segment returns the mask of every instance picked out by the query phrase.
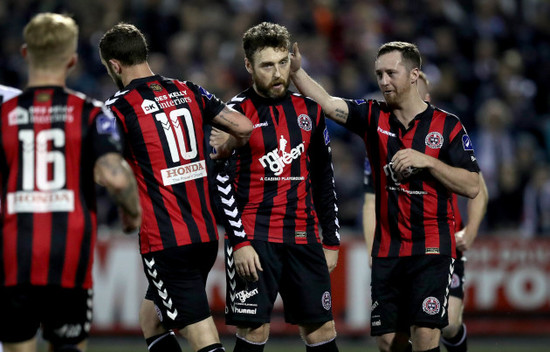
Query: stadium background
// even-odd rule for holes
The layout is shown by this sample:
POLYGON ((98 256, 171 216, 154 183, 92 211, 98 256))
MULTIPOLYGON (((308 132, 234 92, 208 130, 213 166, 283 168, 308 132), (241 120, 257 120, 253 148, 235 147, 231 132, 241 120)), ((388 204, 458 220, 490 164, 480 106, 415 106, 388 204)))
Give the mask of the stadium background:
MULTIPOLYGON (((534 351, 533 337, 550 336, 550 87, 550 2, 543 0, 424 0, 417 1, 321 0, 230 0, 224 1, 122 0, 69 1, 49 0, 1 0, 0 8, 0 83, 22 88, 26 81, 26 67, 19 53, 23 26, 35 13, 47 11, 72 13, 80 26, 79 64, 68 80, 68 86, 102 100, 114 93, 115 88, 99 60, 97 44, 104 31, 120 21, 133 22, 146 33, 151 47, 150 63, 156 74, 194 81, 226 101, 250 84, 249 75, 244 68, 240 37, 248 27, 265 20, 286 25, 300 45, 306 70, 334 95, 355 98, 377 96, 377 88, 373 73, 373 59, 379 45, 389 40, 404 40, 416 43, 423 54, 424 68, 432 85, 432 99, 437 106, 457 114, 462 120, 472 138, 480 166, 487 181, 490 197, 488 213, 467 263, 467 293, 465 317, 472 338, 514 336, 534 351)), ((330 122, 331 134, 344 247, 334 280, 334 307, 340 336, 371 344, 368 334, 368 267, 361 235, 362 175, 364 148, 361 140, 330 122)), ((109 338, 138 335, 137 308, 144 291, 144 282, 135 238, 121 235, 115 210, 105 197, 100 197, 100 237, 95 272, 96 286, 94 334, 109 338)), ((218 261, 208 283, 215 315, 223 315, 223 285, 222 260, 218 261)), ((296 330, 280 321, 280 306, 273 323, 273 334, 279 336, 294 335, 296 330)), ((220 329, 227 338, 232 332, 218 319, 220 329)), ((503 350, 503 340, 492 340, 503 350)))

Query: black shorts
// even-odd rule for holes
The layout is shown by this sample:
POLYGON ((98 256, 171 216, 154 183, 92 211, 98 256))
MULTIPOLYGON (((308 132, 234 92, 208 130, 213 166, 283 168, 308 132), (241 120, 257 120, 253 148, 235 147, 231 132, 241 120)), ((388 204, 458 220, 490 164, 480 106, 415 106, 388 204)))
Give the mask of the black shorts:
POLYGON ((457 259, 454 264, 454 269, 450 286, 449 295, 458 298, 462 300, 464 299, 464 284, 465 280, 464 267, 465 257, 460 258, 462 259, 457 259))
POLYGON ((92 299, 93 293, 91 289, 73 288, 63 288, 56 286, 42 286, 22 285, 13 287, 0 287, 0 341, 7 343, 15 343, 27 341, 35 336, 39 328, 42 327, 42 336, 54 346, 78 344, 88 337, 92 318, 92 299))
POLYGON ((166 329, 181 329, 188 325, 201 321, 209 317, 211 313, 205 287, 208 275, 216 259, 218 250, 218 242, 192 244, 149 253, 142 255, 145 273, 149 284, 145 298, 154 302, 159 318, 166 329))
POLYGON ((448 323, 448 291, 453 270, 453 258, 441 255, 426 255, 424 256, 417 256, 393 258, 373 258, 373 263, 371 285, 372 302, 371 315, 371 335, 378 336, 393 332, 404 332, 409 333, 412 325, 434 328, 444 328, 448 323))
POLYGON ((283 300, 285 321, 288 323, 301 325, 323 323, 333 320, 330 279, 324 252, 321 244, 290 244, 274 243, 253 240, 252 245, 259 256, 263 271, 259 272, 259 280, 255 282, 248 282, 242 279, 236 272, 233 263, 232 251, 227 240, 225 244, 227 289, 226 290, 226 324, 241 326, 255 326, 259 324, 270 322, 271 315, 278 292, 283 300))

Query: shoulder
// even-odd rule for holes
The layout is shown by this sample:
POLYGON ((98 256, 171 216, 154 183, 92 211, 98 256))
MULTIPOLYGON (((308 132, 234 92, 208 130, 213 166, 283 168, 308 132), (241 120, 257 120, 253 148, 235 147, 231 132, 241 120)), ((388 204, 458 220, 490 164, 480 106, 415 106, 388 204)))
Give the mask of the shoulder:
POLYGON ((86 106, 99 109, 104 109, 106 105, 102 102, 85 94, 81 92, 72 90, 68 88, 65 88, 65 92, 68 96, 78 100, 83 101, 84 106, 86 106))
POLYGON ((108 99, 105 102, 105 106, 110 107, 119 101, 119 99, 125 96, 131 90, 122 90, 117 92, 108 99))
POLYGON ((207 89, 191 81, 177 81, 186 86, 195 93, 199 95, 200 95, 208 100, 211 100, 215 95, 207 90, 207 89))
POLYGON ((236 95, 227 102, 227 105, 232 108, 235 108, 239 106, 245 102, 245 101, 250 99, 250 97, 247 93, 248 90, 246 90, 236 95))
POLYGON ((20 94, 22 91, 16 88, 3 85, 0 85, 0 100, 6 101, 20 94))
POLYGON ((450 120, 454 122, 460 122, 460 118, 455 114, 449 112, 440 108, 430 105, 429 109, 430 108, 434 110, 433 118, 449 119, 450 120))
POLYGON ((390 112, 390 108, 388 106, 385 101, 378 100, 374 99, 363 98, 357 99, 344 99, 346 98, 342 99, 350 106, 360 107, 362 108, 377 109, 381 111, 390 112))
POLYGON ((303 100, 307 107, 318 107, 320 110, 322 106, 313 99, 309 97, 305 96, 300 93, 296 92, 290 92, 290 97, 293 99, 303 100))

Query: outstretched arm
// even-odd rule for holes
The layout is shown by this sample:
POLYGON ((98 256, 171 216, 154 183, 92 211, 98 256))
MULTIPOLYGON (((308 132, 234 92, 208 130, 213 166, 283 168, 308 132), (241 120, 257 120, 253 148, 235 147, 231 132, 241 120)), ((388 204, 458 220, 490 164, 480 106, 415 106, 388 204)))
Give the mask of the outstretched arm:
POLYGON ((295 86, 302 94, 311 98, 319 103, 328 117, 342 124, 346 123, 348 117, 349 111, 347 104, 343 99, 329 95, 327 91, 323 87, 310 77, 307 73, 301 66, 301 55, 297 43, 294 43, 293 48, 293 52, 291 55, 291 72, 290 76, 295 86))
POLYGON ((469 249, 477 236, 480 225, 486 212, 489 197, 487 187, 484 179, 481 173, 479 174, 480 190, 475 198, 468 200, 467 209, 467 213, 468 221, 464 229, 455 233, 456 243, 458 250, 465 251, 469 249))
POLYGON ((130 232, 138 228, 141 223, 141 214, 142 212, 140 204, 136 181, 133 173, 129 166, 120 154, 111 152, 105 154, 98 158, 95 164, 94 171, 95 179, 98 184, 105 187, 113 200, 118 205, 121 212, 121 218, 124 232, 130 232))

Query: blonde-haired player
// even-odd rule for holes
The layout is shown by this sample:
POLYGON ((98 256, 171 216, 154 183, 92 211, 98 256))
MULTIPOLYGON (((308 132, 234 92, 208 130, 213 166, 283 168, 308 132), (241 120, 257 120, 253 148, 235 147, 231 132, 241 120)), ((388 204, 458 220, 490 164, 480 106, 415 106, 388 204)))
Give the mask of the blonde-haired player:
POLYGON ((105 187, 121 211, 124 230, 131 231, 140 226, 141 215, 136 182, 131 170, 121 155, 122 150, 116 120, 99 102, 66 88, 66 77, 77 62, 78 27, 73 19, 64 15, 52 13, 40 13, 33 18, 24 28, 24 44, 21 51, 28 65, 28 85, 21 94, 6 101, 0 107, 1 124, 0 149, 0 175, 2 191, 0 222, 0 293, 0 339, 6 352, 32 352, 37 350, 37 331, 41 328, 43 338, 50 343, 49 350, 55 352, 84 352, 92 318, 92 267, 97 225, 94 179, 105 187))

